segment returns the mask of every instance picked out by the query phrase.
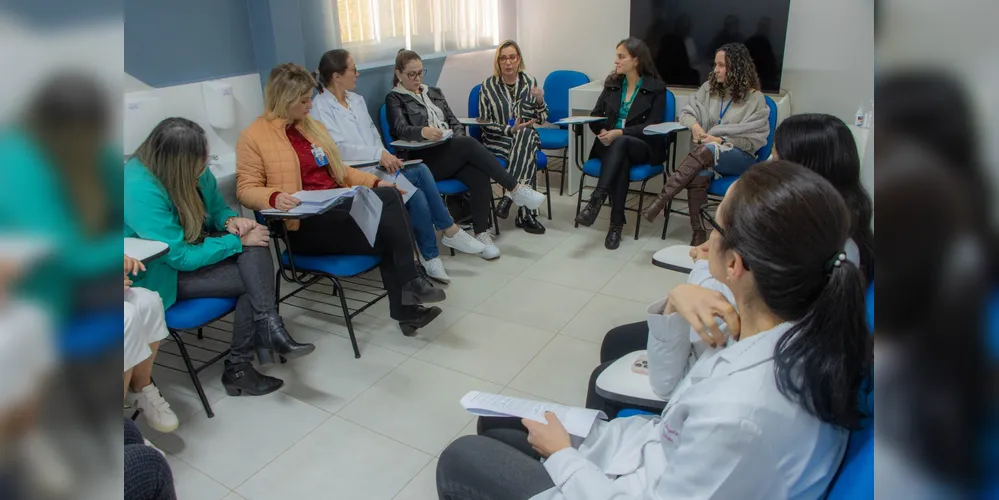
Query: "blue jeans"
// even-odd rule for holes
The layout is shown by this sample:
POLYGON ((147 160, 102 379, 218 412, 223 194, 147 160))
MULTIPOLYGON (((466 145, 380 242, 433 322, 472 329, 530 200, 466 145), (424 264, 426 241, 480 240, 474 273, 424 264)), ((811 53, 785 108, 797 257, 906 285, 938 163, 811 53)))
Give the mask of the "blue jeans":
POLYGON ((406 166, 401 172, 418 190, 409 200, 406 205, 411 221, 418 249, 425 260, 430 260, 439 256, 439 251, 436 230, 443 230, 451 227, 454 223, 437 188, 433 175, 425 164, 420 164, 406 166))
MULTIPOLYGON (((738 148, 732 148, 731 150, 720 153, 718 161, 714 168, 715 171, 724 176, 738 176, 745 172, 751 166, 757 163, 756 157, 738 148)), ((708 170, 704 170, 698 174, 703 176, 714 175, 708 170)), ((715 143, 710 143, 705 145, 712 150, 719 146, 715 143)))

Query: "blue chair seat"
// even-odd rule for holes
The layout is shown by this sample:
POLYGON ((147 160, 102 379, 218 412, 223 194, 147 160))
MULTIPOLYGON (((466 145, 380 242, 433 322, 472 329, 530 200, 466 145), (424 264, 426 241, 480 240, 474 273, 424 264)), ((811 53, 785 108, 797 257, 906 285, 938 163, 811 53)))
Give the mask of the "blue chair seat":
MULTIPOLYGON (((369 255, 330 255, 314 256, 294 255, 296 269, 321 272, 330 275, 340 277, 348 277, 355 276, 370 270, 379 265, 381 260, 379 256, 369 255)), ((282 266, 290 268, 290 263, 287 250, 281 254, 282 266)))
POLYGON ((164 312, 167 325, 170 329, 179 330, 195 329, 227 314, 235 309, 237 300, 234 296, 224 298, 201 298, 178 301, 164 312))
POLYGON ((58 342, 59 352, 64 359, 89 358, 120 347, 122 334, 122 314, 120 309, 97 312, 80 317, 70 319, 68 324, 62 330, 58 342))
POLYGON ((739 176, 721 176, 723 177, 713 179, 708 189, 709 194, 723 197, 734 182, 738 180, 739 176))
MULTIPOLYGON (((630 167, 629 174, 629 178, 631 182, 641 182, 663 173, 664 169, 664 165, 655 165, 643 164, 641 165, 634 165, 630 167)), ((601 159, 595 158, 586 161, 583 166, 583 171, 585 175, 599 178, 602 165, 601 159)))
POLYGON ((635 409, 624 409, 619 411, 616 418, 626 418, 640 415, 657 416, 657 414, 652 413, 641 410, 635 409))
POLYGON ((567 129, 543 128, 538 128, 537 131, 538 132, 542 149, 547 149, 551 150, 568 148, 569 139, 569 133, 567 129))
MULTIPOLYGON (((544 170, 547 168, 548 160, 547 156, 542 152, 538 151, 536 156, 537 170, 544 170)), ((508 166, 508 162, 501 158, 497 157, 497 159, 503 168, 506 169, 508 166)))
POLYGON ((462 181, 455 179, 447 179, 442 181, 438 181, 435 183, 438 190, 442 195, 457 195, 465 192, 469 189, 462 181))

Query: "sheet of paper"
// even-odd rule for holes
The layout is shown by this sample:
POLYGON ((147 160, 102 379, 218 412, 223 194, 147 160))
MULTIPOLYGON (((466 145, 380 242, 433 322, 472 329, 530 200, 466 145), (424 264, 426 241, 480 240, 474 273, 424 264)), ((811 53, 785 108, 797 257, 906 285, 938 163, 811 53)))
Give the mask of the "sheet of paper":
MULTIPOLYGON (((338 191, 343 190, 343 192, 337 196, 330 198, 326 195, 317 195, 315 198, 321 199, 326 197, 326 201, 319 202, 309 201, 304 201, 298 206, 290 210, 286 211, 275 209, 269 209, 261 210, 260 213, 266 215, 309 215, 321 213, 327 209, 355 196, 356 188, 343 188, 336 190, 324 190, 327 191, 338 191)), ((297 197, 301 194, 306 192, 300 192, 293 195, 297 197)), ((307 198, 311 196, 306 195, 307 198)))
POLYGON ((163 242, 126 237, 124 240, 124 254, 144 262, 153 257, 161 254, 168 250, 168 245, 163 242))
POLYGON ((675 131, 684 130, 688 128, 677 122, 664 122, 645 127, 643 130, 644 135, 667 134, 675 131))
POLYGON ((371 166, 379 164, 379 160, 343 160, 344 165, 355 168, 371 166))
POLYGON ((410 160, 404 161, 404 166, 408 166, 423 163, 423 159, 414 159, 410 160))
POLYGON ((403 202, 407 203, 419 188, 414 185, 403 175, 398 175, 390 174, 385 170, 380 167, 366 167, 359 170, 361 170, 376 176, 382 181, 395 184, 407 192, 403 196, 403 202))
POLYGON ((442 139, 445 140, 450 139, 454 134, 453 130, 449 129, 444 131, 443 130, 443 135, 442 139))
POLYGON ((576 124, 587 123, 605 120, 605 117, 585 116, 570 116, 553 123, 557 125, 567 125, 576 124))
POLYGON ((339 188, 335 189, 324 190, 302 191, 297 192, 292 196, 298 199, 303 203, 325 204, 330 201, 347 195, 353 192, 355 188, 339 188))
POLYGON ((547 423, 545 412, 551 412, 556 415, 570 434, 576 436, 584 438, 589 434, 596 419, 607 419, 606 415, 601 411, 542 402, 475 391, 471 391, 461 398, 461 405, 471 413, 482 416, 509 417, 525 418, 543 423, 547 423))
POLYGON ((350 210, 350 214, 364 235, 371 246, 374 246, 378 227, 382 213, 383 204, 381 200, 371 189, 364 187, 358 187, 355 193, 353 202, 350 210))

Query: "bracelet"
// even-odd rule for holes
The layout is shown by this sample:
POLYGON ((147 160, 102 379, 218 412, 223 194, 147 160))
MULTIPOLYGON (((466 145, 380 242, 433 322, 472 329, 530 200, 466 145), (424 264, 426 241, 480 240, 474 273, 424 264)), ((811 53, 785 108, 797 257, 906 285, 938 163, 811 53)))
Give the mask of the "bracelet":
POLYGON ((229 227, 230 222, 237 218, 236 216, 229 216, 231 217, 227 218, 223 225, 223 229, 227 231, 229 231, 229 227))

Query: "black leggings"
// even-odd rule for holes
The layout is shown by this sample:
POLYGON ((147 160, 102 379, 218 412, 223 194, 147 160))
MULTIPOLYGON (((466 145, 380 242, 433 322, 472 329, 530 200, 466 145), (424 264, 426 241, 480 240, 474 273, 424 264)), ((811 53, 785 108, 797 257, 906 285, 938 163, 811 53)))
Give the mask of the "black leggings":
POLYGON ((482 233, 488 230, 492 199, 491 181, 495 181, 508 191, 512 191, 517 185, 517 180, 505 170, 494 155, 488 151, 484 145, 469 136, 456 136, 441 145, 411 153, 411 156, 418 156, 422 158, 437 180, 457 179, 465 184, 471 192, 471 207, 474 233, 482 233))
POLYGON ((309 255, 353 254, 358 255, 379 255, 383 258, 380 266, 381 276, 389 299, 391 317, 399 321, 411 319, 416 315, 417 306, 402 306, 401 301, 401 285, 418 277, 415 256, 416 247, 407 213, 398 190, 393 187, 373 188, 384 205, 373 248, 349 213, 353 200, 349 200, 335 208, 317 216, 302 219, 298 230, 289 232, 292 248, 296 254, 309 255))
POLYGON ((604 411, 610 419, 616 418, 619 411, 626 408, 637 409, 659 414, 663 408, 643 407, 630 404, 626 405, 605 399, 596 392, 596 380, 603 371, 618 359, 632 352, 647 349, 649 331, 647 322, 643 321, 638 323, 628 324, 616 327, 608 332, 601 345, 600 364, 593 372, 589 381, 585 407, 604 411))
POLYGON ((610 195, 611 203, 611 223, 623 225, 626 221, 624 211, 630 183, 630 166, 650 162, 651 154, 650 149, 646 142, 636 137, 622 135, 614 140, 604 151, 601 158, 601 173, 593 195, 610 195))

